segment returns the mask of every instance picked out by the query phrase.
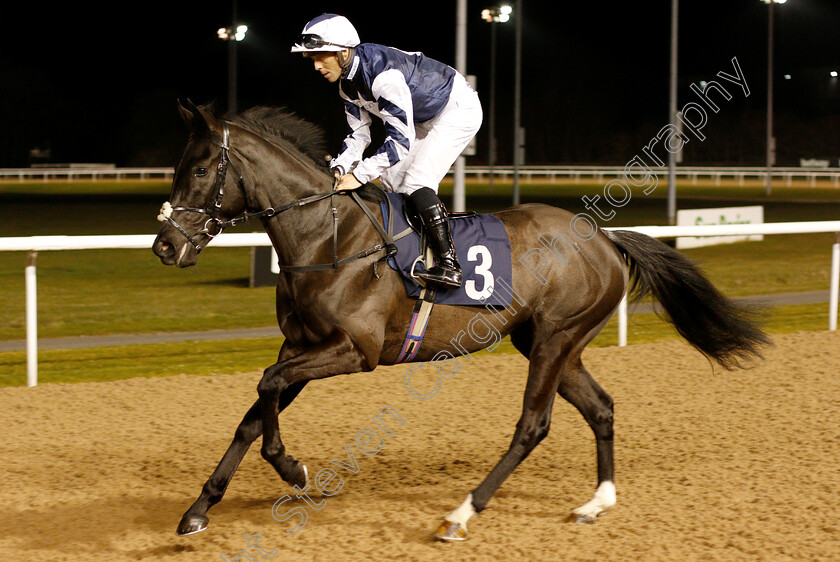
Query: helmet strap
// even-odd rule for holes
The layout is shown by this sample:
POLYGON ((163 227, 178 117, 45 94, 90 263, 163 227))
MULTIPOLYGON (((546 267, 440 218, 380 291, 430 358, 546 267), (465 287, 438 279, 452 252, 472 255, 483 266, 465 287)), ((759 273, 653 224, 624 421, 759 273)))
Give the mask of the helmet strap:
POLYGON ((339 64, 342 69, 341 78, 345 78, 351 62, 353 60, 354 48, 348 48, 346 55, 344 50, 338 51, 337 54, 339 64))

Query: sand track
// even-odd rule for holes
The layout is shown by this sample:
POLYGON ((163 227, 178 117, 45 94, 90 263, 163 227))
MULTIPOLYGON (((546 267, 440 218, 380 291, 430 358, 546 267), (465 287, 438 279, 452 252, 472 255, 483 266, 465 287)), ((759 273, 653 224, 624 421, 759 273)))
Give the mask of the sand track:
MULTIPOLYGON (((550 435, 503 486, 486 511, 470 522, 471 540, 461 544, 441 544, 430 540, 437 523, 484 477, 509 444, 519 412, 528 363, 520 356, 489 354, 475 357, 429 401, 416 400, 403 387, 404 366, 312 383, 279 419, 288 451, 309 465, 310 475, 346 454, 344 448, 384 405, 393 407, 404 419, 377 454, 356 454, 360 471, 354 475, 338 470, 345 484, 339 494, 326 498, 318 511, 297 500, 283 505, 307 508, 309 521, 293 536, 286 532, 299 518, 279 522, 272 517, 272 504, 291 491, 260 457, 257 443, 245 458, 223 502, 210 511, 210 529, 191 537, 176 537, 176 525, 227 447, 237 423, 255 398, 259 372, 208 377, 187 376, 0 390, 0 421, 3 425, 0 502, 0 553, 13 560, 217 560, 246 549, 257 561, 265 558, 248 545, 245 534, 256 535, 267 552, 278 548, 276 560, 481 560, 496 559, 581 560, 837 560, 840 556, 837 492, 840 487, 840 332, 812 332, 775 337, 776 345, 754 369, 729 373, 716 369, 687 345, 670 343, 587 350, 584 359, 590 371, 615 400, 618 506, 592 526, 561 523, 571 509, 589 500, 595 485, 595 441, 580 415, 566 401, 556 401, 550 435)), ((415 386, 432 385, 431 369, 411 379, 415 386)))

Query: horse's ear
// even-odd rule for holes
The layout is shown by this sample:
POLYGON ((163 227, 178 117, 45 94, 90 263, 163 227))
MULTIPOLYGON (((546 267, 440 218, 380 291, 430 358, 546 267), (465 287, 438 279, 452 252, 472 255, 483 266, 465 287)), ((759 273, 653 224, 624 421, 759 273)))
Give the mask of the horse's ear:
POLYGON ((180 97, 176 99, 179 113, 181 116, 183 121, 188 124, 192 116, 192 113, 188 107, 191 103, 189 99, 186 100, 186 107, 185 104, 180 97))
POLYGON ((177 100, 178 106, 178 110, 182 119, 190 132, 194 132, 202 120, 196 106, 191 100, 187 99, 185 104, 180 98, 177 100))
POLYGON ((197 116, 199 117, 208 131, 221 135, 222 126, 218 119, 213 114, 211 110, 208 106, 197 106, 193 105, 197 116))
POLYGON ((188 129, 192 134, 201 135, 205 135, 213 129, 213 124, 218 125, 218 123, 211 113, 194 104, 190 99, 186 99, 186 105, 178 98, 178 110, 188 129))

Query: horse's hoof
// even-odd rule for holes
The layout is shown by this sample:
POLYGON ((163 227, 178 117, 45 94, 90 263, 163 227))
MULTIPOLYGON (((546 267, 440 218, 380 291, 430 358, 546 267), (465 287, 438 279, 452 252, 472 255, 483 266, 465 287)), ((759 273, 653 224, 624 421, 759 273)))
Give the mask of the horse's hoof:
POLYGON ((592 524, 596 522, 597 518, 597 515, 587 514, 577 514, 573 512, 566 518, 565 522, 569 523, 592 524))
POLYGON ((288 481, 289 485, 296 486, 302 490, 306 488, 308 481, 308 470, 306 465, 301 463, 297 462, 297 469, 295 476, 288 481))
POLYGON ((437 530, 434 536, 436 539, 448 542, 463 541, 467 539, 467 532, 466 527, 460 524, 447 521, 444 521, 437 530))
POLYGON ((206 516, 198 515, 184 515, 184 516, 179 524, 177 531, 177 535, 184 536, 198 533, 206 529, 209 522, 209 520, 206 516))

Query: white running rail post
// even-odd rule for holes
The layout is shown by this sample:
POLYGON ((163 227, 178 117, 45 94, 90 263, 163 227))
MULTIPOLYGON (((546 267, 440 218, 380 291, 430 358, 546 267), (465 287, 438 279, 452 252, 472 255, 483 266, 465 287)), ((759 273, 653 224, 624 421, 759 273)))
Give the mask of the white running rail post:
POLYGON ((838 299, 840 299, 840 231, 835 234, 835 241, 832 247, 832 257, 831 268, 829 305, 829 330, 837 330, 838 324, 838 299))
POLYGON ((27 258, 25 270, 25 299, 27 366, 27 386, 32 387, 37 385, 37 374, 38 370, 37 357, 38 338, 37 333, 37 296, 36 265, 37 252, 29 252, 27 258))
POLYGON ((618 345, 623 347, 627 345, 628 314, 628 307, 627 294, 625 293, 619 305, 618 314, 618 345))

